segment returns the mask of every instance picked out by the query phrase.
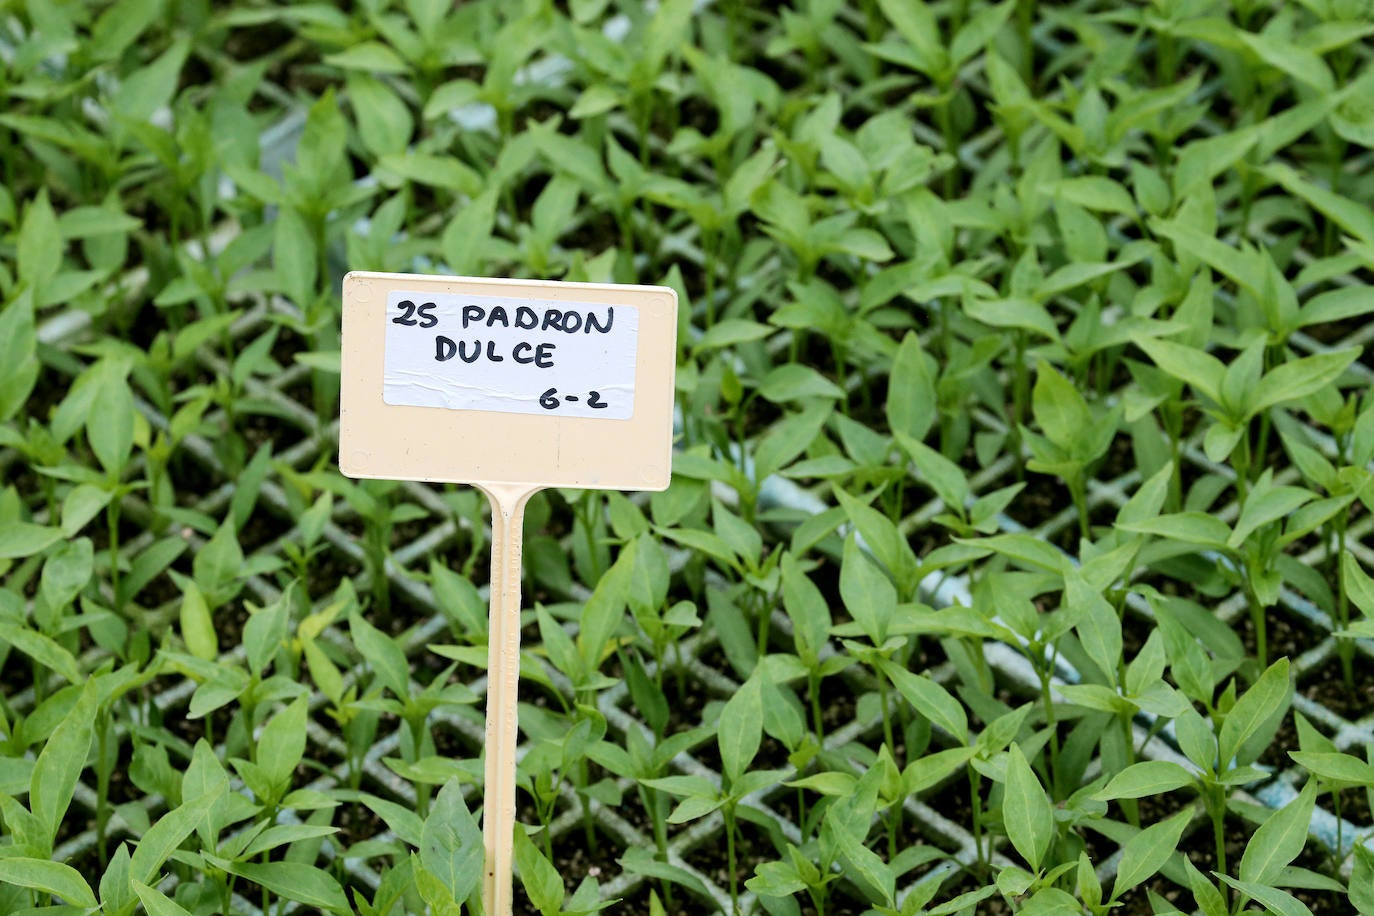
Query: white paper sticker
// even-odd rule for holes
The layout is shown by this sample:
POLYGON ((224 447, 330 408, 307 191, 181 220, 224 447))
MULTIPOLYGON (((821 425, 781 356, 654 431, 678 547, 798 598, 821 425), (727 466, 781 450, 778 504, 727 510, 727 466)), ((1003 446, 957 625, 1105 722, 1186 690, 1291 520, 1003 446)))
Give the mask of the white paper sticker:
POLYGON ((624 420, 633 416, 639 309, 630 306, 522 298, 389 291, 386 314, 383 401, 392 405, 624 420))

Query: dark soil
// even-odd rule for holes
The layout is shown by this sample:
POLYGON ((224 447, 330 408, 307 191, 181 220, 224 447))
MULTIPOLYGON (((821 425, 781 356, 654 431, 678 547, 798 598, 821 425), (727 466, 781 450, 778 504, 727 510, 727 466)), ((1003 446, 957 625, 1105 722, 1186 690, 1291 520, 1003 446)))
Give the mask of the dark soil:
POLYGON ((1341 663, 1335 654, 1300 684, 1299 689, 1304 696, 1324 706, 1342 717, 1352 721, 1364 720, 1374 709, 1374 664, 1363 653, 1357 653, 1354 658, 1353 673, 1353 684, 1345 684, 1341 663))

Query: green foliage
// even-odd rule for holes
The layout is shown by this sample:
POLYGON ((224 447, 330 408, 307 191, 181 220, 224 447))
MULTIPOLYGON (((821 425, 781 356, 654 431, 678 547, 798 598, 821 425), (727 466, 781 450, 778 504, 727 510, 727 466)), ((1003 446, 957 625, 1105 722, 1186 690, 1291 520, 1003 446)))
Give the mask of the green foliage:
POLYGON ((1119 4, 896 0, 786 4, 383 0, 346 4, 113 2, 12 4, 0 26, 0 163, 0 913, 478 912, 489 526, 473 490, 410 482, 345 480, 336 470, 340 278, 346 269, 666 284, 680 292, 675 479, 663 494, 540 493, 526 510, 517 887, 535 911, 960 914, 999 904, 1016 913, 1373 911, 1374 866, 1355 796, 1374 794, 1374 770, 1360 708, 1374 623, 1367 515, 1374 510, 1374 402, 1365 347, 1374 247, 1369 9, 1347 0, 1119 4))

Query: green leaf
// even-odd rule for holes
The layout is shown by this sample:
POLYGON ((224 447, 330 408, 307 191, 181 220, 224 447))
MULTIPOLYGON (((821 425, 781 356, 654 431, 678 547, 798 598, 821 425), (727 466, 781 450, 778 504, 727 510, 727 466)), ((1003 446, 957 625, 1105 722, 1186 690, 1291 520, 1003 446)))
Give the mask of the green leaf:
POLYGON ((850 831, 841 827, 833 831, 841 859, 847 867, 846 872, 860 887, 868 889, 870 896, 876 892, 877 900, 892 906, 894 900, 896 876, 891 867, 850 831))
POLYGON ((1270 474, 1253 488, 1227 542, 1232 549, 1238 549, 1253 532, 1265 526, 1289 517, 1292 513, 1315 498, 1316 494, 1302 487, 1272 485, 1270 474))
POLYGON ((141 836, 129 862, 130 879, 152 885, 157 883, 163 865, 184 841, 206 818, 207 814, 225 793, 228 783, 227 779, 218 784, 218 791, 208 792, 187 800, 181 805, 158 818, 141 836))
POLYGON ((535 909, 548 916, 557 916, 561 911, 566 891, 562 877, 558 870, 544 855, 521 827, 516 827, 514 839, 514 857, 521 883, 535 909))
POLYGON ((1276 181, 1288 191, 1301 198, 1348 232, 1367 244, 1374 244, 1374 209, 1358 200, 1337 193, 1304 180, 1288 165, 1281 163, 1274 163, 1260 167, 1259 171, 1270 179, 1276 181))
POLYGON ((840 594, 845 607, 874 645, 881 645, 886 641, 889 628, 896 612, 897 594, 894 586, 869 555, 858 546, 857 536, 852 534, 846 539, 840 577, 840 594))
POLYGON ((243 850, 242 857, 248 859, 283 846, 333 835, 339 832, 339 828, 326 825, 294 824, 278 824, 264 830, 243 850))
POLYGON ((580 615, 580 627, 576 641, 578 651, 588 671, 598 669, 617 631, 624 622, 629 590, 637 560, 637 543, 631 542, 621 552, 610 568, 601 578, 580 615))
POLYGON ((1006 778, 1002 816, 1008 837, 1018 852, 1033 870, 1038 870, 1049 850, 1055 831, 1053 813, 1049 799, 1018 745, 1012 744, 1008 750, 1006 778))
POLYGON ((1066 576, 1065 598, 1067 606, 1078 619, 1077 627, 1080 641, 1089 657, 1107 679, 1109 684, 1116 686, 1123 651, 1121 622, 1116 612, 1100 591, 1090 586, 1081 574, 1071 570, 1066 576))
POLYGON ((1054 546, 1037 537, 1023 534, 1000 534, 994 536, 972 539, 954 538, 958 543, 987 549, 1014 560, 1024 568, 1034 571, 1047 571, 1057 575, 1062 572, 1064 554, 1054 546))
POLYGON ((317 297, 316 284, 318 257, 314 234, 305 218, 293 207, 287 206, 280 209, 275 220, 273 234, 273 264, 281 290, 301 309, 309 308, 317 297))
POLYGON ((1367 617, 1374 618, 1374 579, 1365 572, 1353 553, 1348 551, 1342 555, 1341 586, 1347 596, 1367 617))
POLYGON ((117 116, 130 123, 147 123, 155 112, 170 102, 178 86, 180 73, 190 51, 190 41, 185 38, 179 38, 151 64, 127 77, 115 92, 112 102, 112 109, 117 116))
POLYGON ((1340 321, 1374 312, 1374 291, 1363 285, 1342 288, 1317 295, 1307 302, 1300 310, 1298 325, 1302 327, 1340 321))
POLYGON ((232 598, 238 592, 238 580, 243 574, 244 558, 232 519, 226 517, 209 541, 195 555, 192 566, 195 581, 211 605, 217 607, 232 598))
POLYGON ((781 563, 782 596, 785 610, 792 622, 799 655, 807 665, 818 664, 820 652, 827 640, 832 622, 829 608, 821 591, 805 573, 792 552, 784 553, 781 563))
POLYGON ((80 239, 115 234, 126 234, 141 227, 143 222, 117 209, 103 206, 80 206, 64 211, 58 218, 58 225, 62 236, 67 239, 80 239))
POLYGON ((937 368, 933 359, 922 348, 919 336, 914 332, 907 332, 893 360, 888 383, 889 394, 885 407, 890 429, 921 441, 933 425, 938 414, 936 386, 937 368))
POLYGON ((949 54, 956 67, 989 47, 993 39, 998 33, 1016 5, 1014 0, 1004 0, 1004 2, 991 6, 985 6, 974 15, 955 35, 950 45, 949 54))
POLYGON ((291 608, 292 585, 279 599, 266 606, 254 611, 244 626, 242 640, 250 671, 261 677, 285 642, 291 608))
POLYGON ((1187 383, 1213 401, 1221 402, 1220 391, 1226 368, 1219 360, 1204 351, 1165 340, 1146 338, 1136 342, 1165 373, 1187 383))
POLYGON ((1217 874, 1218 878, 1228 885, 1248 896, 1276 916, 1314 916, 1307 906, 1287 892, 1266 885, 1238 880, 1224 874, 1217 874))
POLYGON ((1191 809, 1185 809, 1165 820, 1140 831, 1123 845, 1111 899, 1116 900, 1124 893, 1155 874, 1175 852, 1179 842, 1194 813, 1191 809))
POLYGON ((1118 524, 1123 526, 1148 520, 1159 515, 1167 499, 1169 484, 1173 474, 1172 464, 1166 464, 1145 481, 1120 510, 1117 517, 1118 524))
POLYGON ((411 697, 409 664, 401 647, 391 638, 368 622, 359 614, 355 613, 350 617, 350 631, 353 641, 374 672, 378 681, 397 698, 406 701, 411 697))
POLYGON ((883 236, 874 230, 863 228, 849 228, 833 241, 830 247, 837 251, 870 261, 881 262, 889 260, 893 257, 893 253, 883 236))
POLYGON ((696 341, 693 350, 697 352, 727 347, 763 338, 772 333, 775 329, 767 325, 742 319, 724 319, 717 322, 696 341))
POLYGON ((1071 449, 1072 444, 1087 430, 1092 427, 1092 417, 1085 400, 1072 383, 1050 365, 1042 361, 1037 368, 1037 376, 1032 395, 1032 407, 1036 422, 1049 440, 1062 448, 1071 449))
POLYGON ((906 700, 923 716, 946 731, 962 744, 968 744, 967 716, 961 703, 942 686, 928 677, 911 672, 906 668, 886 658, 879 658, 878 663, 880 668, 906 700))
POLYGON ((801 413, 787 416, 762 437, 754 451, 754 479, 761 481, 782 468, 788 466, 814 442, 822 427, 833 411, 833 405, 826 403, 813 403, 801 413))
POLYGON ((948 510, 962 517, 969 496, 968 483, 963 469, 935 450, 899 431, 894 431, 896 438, 915 466, 918 477, 938 495, 948 510))
POLYGON ((1316 776, 1330 781, 1357 786, 1374 787, 1374 765, 1348 754, 1324 751, 1289 751, 1289 756, 1300 765, 1316 776))
POLYGON ((76 702, 54 730, 37 758, 30 781, 29 804, 31 811, 45 827, 50 838, 55 836, 66 814, 81 774, 85 767, 92 743, 98 702, 96 680, 86 679, 76 702))
POLYGON ((1061 179, 1055 187, 1055 194, 1080 206, 1093 210, 1118 213, 1134 217, 1137 212, 1134 200, 1129 192, 1119 183, 1103 176, 1083 176, 1061 179))
POLYGON ((411 138, 413 127, 411 114, 406 104, 388 84, 364 73, 352 72, 346 77, 346 85, 359 135, 367 149, 377 157, 404 151, 411 138))
POLYGON ((94 566, 94 552, 90 538, 79 538, 65 543, 46 557, 42 571, 40 591, 49 608, 56 610, 67 606, 74 600, 90 580, 94 566))
POLYGON ((0 642, 8 643, 52 671, 57 673, 74 685, 80 685, 84 680, 77 660, 70 651, 50 637, 42 633, 21 627, 0 619, 0 642))
POLYGON ((1301 853, 1307 843, 1318 788, 1315 781, 1308 781, 1299 795, 1274 812, 1254 832, 1248 841, 1240 862, 1238 874, 1242 881, 1273 885, 1279 873, 1301 853))
MULTIPOLYGON (((484 848, 481 830, 465 803, 457 780, 450 780, 439 792, 434 805, 422 828, 420 848, 420 856, 422 865, 440 881, 458 903, 465 903, 480 883, 484 859, 484 848)), ((524 831, 517 829, 517 862, 524 874, 524 864, 518 862, 519 836, 524 831)))
POLYGON ((964 312, 971 318, 993 327, 1033 330, 1049 340, 1059 340, 1059 330, 1053 317, 1044 305, 1027 297, 1012 297, 997 299, 984 299, 970 296, 965 303, 964 312))
MULTIPOLYGON (((337 190, 333 183, 347 170, 346 154, 347 125, 333 90, 332 87, 320 95, 308 112, 305 126, 296 149, 296 170, 287 174, 288 183, 297 193, 292 196, 300 197, 302 191, 323 197, 337 190)), ((318 207, 318 201, 299 201, 311 207, 318 207)))
POLYGON ((1092 796, 1097 800, 1106 801, 1124 798, 1139 798, 1158 795, 1190 785, 1194 780, 1194 775, 1177 763, 1170 761, 1144 761, 1130 766, 1115 775, 1104 788, 1092 796))
POLYGON ((931 10, 925 2, 911 2, 907 0, 878 0, 883 13, 910 47, 912 54, 910 62, 912 66, 933 79, 942 80, 951 68, 949 57, 943 42, 942 34, 931 10))
POLYGON ((60 862, 26 857, 0 858, 0 884, 29 888, 61 898, 68 903, 80 907, 96 907, 98 902, 92 890, 80 873, 70 866, 60 862))
POLYGON ((1067 891, 1054 887, 1041 887, 1019 911, 1022 916, 1078 916, 1083 911, 1081 906, 1067 891))
POLYGON ((128 47, 150 26, 162 15, 163 0, 120 0, 104 10, 96 20, 91 30, 89 41, 83 46, 83 51, 90 54, 93 60, 102 61, 113 60, 128 47))
POLYGON ((180 608, 179 620, 182 637, 189 652, 196 657, 208 661, 213 661, 218 655, 218 645, 217 634, 210 611, 200 590, 192 580, 186 587, 180 608))
POLYGON ((92 450, 109 475, 116 476, 122 471, 129 458, 132 449, 135 427, 135 408, 131 390, 127 382, 129 365, 121 360, 107 359, 102 363, 97 376, 96 389, 86 421, 87 436, 92 450))
POLYGON ((483 252, 492 232, 499 189, 491 187, 457 210, 456 216, 450 221, 441 238, 441 248, 449 269, 458 274, 479 273, 484 260, 483 252))
POLYGON ((61 266, 64 248, 56 215, 49 201, 47 189, 43 187, 26 209, 19 233, 16 255, 19 279, 32 287, 41 285, 56 276, 61 266))
POLYGON ((1223 132, 1215 136, 1193 141, 1184 146, 1178 153, 1178 162, 1173 179, 1175 200, 1182 201, 1202 187, 1210 189, 1213 179, 1234 166, 1259 139, 1260 135, 1255 129, 1243 129, 1223 132))
POLYGON ((1362 844, 1356 844, 1354 851, 1354 862, 1349 884, 1349 895, 1350 903, 1355 906, 1361 916, 1374 916, 1374 852, 1362 844))
POLYGON ((140 881, 131 880, 132 887, 149 916, 193 916, 190 912, 173 901, 160 891, 140 881))
POLYGON ((759 385, 758 393, 767 400, 780 404, 812 397, 835 399, 843 397, 844 393, 839 387, 812 368, 796 363, 788 363, 772 369, 759 385))
POLYGON ((478 173, 456 158, 410 151, 381 155, 378 163, 379 169, 393 173, 404 179, 435 187, 441 187, 474 197, 478 196, 484 188, 484 181, 478 173))
POLYGON ((257 740, 257 763, 276 790, 274 802, 284 796, 290 785, 293 773, 303 757, 307 738, 308 697, 303 695, 272 717, 263 728, 257 740))
POLYGON ((0 310, 0 423, 9 420, 25 405, 38 380, 40 365, 37 355, 37 335, 31 298, 23 297, 0 310))
POLYGON ((325 56, 324 63, 345 69, 374 73, 404 74, 409 70, 408 66, 392 49, 377 41, 365 41, 351 46, 343 51, 325 56))
POLYGON ((1253 416, 1272 406, 1298 400, 1332 385, 1361 353, 1359 346, 1346 349, 1316 354, 1284 363, 1264 375, 1247 401, 1248 416, 1253 416))
POLYGON ((1336 90, 1335 80, 1329 68, 1321 57, 1313 51, 1264 33, 1257 34, 1238 30, 1235 35, 1256 54, 1260 59, 1320 93, 1332 93, 1336 90))
POLYGON ((1220 549, 1225 549, 1231 530, 1220 519, 1202 512, 1184 512, 1160 516, 1118 526, 1125 530, 1138 533, 1154 535, 1168 539, 1220 549))
POLYGON ((756 675, 745 681, 726 703, 721 711, 717 734, 723 774, 732 784, 740 778, 753 760, 761 744, 763 725, 763 707, 761 682, 756 675))
POLYGON ((234 862, 229 865, 229 872, 259 885, 270 892, 290 900, 336 913, 351 914, 353 910, 337 880, 320 868, 302 863, 283 861, 263 863, 234 862))
MULTIPOLYGON (((1274 723, 1287 707, 1292 691, 1289 673, 1290 664, 1288 658, 1281 658, 1269 667, 1253 685, 1236 702, 1226 716, 1218 737, 1220 762, 1228 767, 1246 742, 1268 724, 1274 723)), ((1241 766, 1251 761, 1238 760, 1241 766)))

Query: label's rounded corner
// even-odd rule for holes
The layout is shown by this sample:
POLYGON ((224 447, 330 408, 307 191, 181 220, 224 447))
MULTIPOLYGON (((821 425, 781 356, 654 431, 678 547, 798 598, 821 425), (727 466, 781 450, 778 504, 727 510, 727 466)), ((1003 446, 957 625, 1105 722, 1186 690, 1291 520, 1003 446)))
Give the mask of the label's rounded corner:
POLYGON ((359 456, 355 455, 348 455, 341 449, 339 455, 338 467, 340 471, 344 476, 355 479, 360 479, 368 476, 361 471, 357 463, 359 456))

